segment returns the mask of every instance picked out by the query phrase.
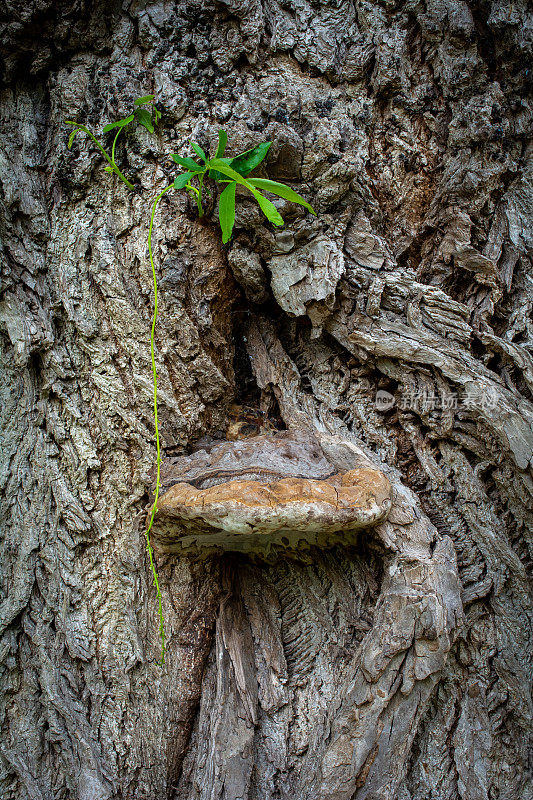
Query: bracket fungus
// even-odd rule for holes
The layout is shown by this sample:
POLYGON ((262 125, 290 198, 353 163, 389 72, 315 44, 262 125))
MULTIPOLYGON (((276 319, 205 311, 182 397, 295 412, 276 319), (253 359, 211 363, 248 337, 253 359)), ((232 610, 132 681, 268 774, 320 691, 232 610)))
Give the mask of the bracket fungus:
POLYGON ((385 519, 391 507, 391 486, 385 475, 363 458, 348 471, 338 471, 327 458, 316 438, 306 431, 281 431, 236 441, 226 441, 188 455, 165 460, 161 469, 161 494, 152 532, 155 544, 163 551, 198 556, 229 551, 243 552, 263 558, 271 558, 284 551, 295 554, 312 546, 330 547, 338 543, 353 544, 360 529, 372 527, 385 519))

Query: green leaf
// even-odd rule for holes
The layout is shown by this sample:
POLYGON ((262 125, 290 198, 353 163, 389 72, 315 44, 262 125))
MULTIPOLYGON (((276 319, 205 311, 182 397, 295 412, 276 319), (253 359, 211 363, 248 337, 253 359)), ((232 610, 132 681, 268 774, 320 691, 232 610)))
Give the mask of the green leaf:
POLYGON ((280 226, 284 225, 283 219, 273 204, 266 198, 235 170, 220 159, 212 159, 209 163, 218 171, 235 181, 249 190, 257 201, 261 209, 269 221, 276 226, 280 226))
POLYGON ((214 171, 222 173, 222 175, 228 177, 232 180, 251 189, 253 189, 247 180, 242 175, 232 168, 228 162, 228 159, 219 159, 215 158, 208 161, 208 166, 213 167, 214 171))
POLYGON ((161 118, 161 112, 157 109, 155 105, 154 104, 152 113, 153 115, 154 125, 157 125, 159 121, 161 118))
POLYGON ((154 128, 151 115, 146 109, 142 108, 135 108, 135 115, 139 123, 147 129, 150 133, 154 133, 154 128))
POLYGON ((261 209, 269 221, 276 226, 280 227, 284 225, 284 221, 276 208, 271 201, 264 197, 261 193, 254 190, 251 190, 261 209))
POLYGON ((109 165, 108 165, 104 167, 104 171, 109 172, 107 173, 112 173, 114 172, 113 168, 109 165))
POLYGON ((222 240, 224 244, 230 240, 235 219, 235 202, 236 182, 232 181, 222 192, 219 199, 219 217, 222 233, 222 240))
POLYGON ((176 189, 180 189, 184 188, 186 184, 187 184, 191 177, 195 174, 191 172, 187 172, 181 174, 176 177, 173 184, 176 189))
POLYGON ((226 147, 228 137, 226 131, 222 130, 218 130, 218 140, 219 138, 217 149, 215 154, 215 158, 222 158, 226 147))
MULTIPOLYGON (((208 176, 215 181, 219 181, 225 179, 221 172, 214 169, 211 170, 209 170, 208 176)), ((218 160, 224 163, 229 166, 231 162, 232 158, 221 158, 216 160, 218 160)), ((208 163, 212 163, 212 159, 211 161, 208 163)))
POLYGON ((109 124, 103 128, 103 133, 106 133, 114 129, 124 127, 129 124, 134 120, 135 115, 133 114, 125 118, 109 124))
POLYGON ((309 210, 312 214, 316 216, 316 213, 312 207, 304 198, 289 187, 285 185, 272 180, 257 178, 249 178, 249 183, 255 187, 271 193, 289 201, 299 204, 309 210))
POLYGON ((155 99, 155 95, 147 95, 142 97, 138 98, 134 101, 134 106, 139 106, 144 105, 151 102, 155 99))
POLYGON ((192 148, 199 157, 205 162, 208 160, 206 155, 204 151, 196 142, 192 141, 190 143, 192 148))
MULTIPOLYGON (((68 149, 70 150, 72 146, 75 137, 78 132, 80 132, 80 129, 76 129, 71 132, 71 133, 69 137, 68 144, 68 149)), ((72 123, 67 123, 70 124, 72 123)))
POLYGON ((204 167, 196 163, 192 158, 186 157, 181 157, 175 154, 170 157, 178 164, 186 169, 196 173, 204 171, 204 167))
POLYGON ((272 143, 270 142, 264 142, 231 159, 230 166, 236 171, 244 177, 245 177, 263 161, 272 143))

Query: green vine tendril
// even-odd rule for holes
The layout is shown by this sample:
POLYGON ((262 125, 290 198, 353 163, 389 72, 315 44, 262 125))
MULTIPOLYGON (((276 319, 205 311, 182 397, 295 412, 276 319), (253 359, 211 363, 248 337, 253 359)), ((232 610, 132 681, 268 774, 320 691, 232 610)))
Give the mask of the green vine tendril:
POLYGON ((157 281, 152 248, 152 233, 155 214, 159 201, 174 185, 170 185, 157 196, 153 204, 150 219, 148 239, 148 248, 153 280, 154 294, 154 311, 150 338, 153 384, 155 433, 157 456, 155 497, 149 524, 145 534, 151 569, 153 577, 153 582, 156 589, 158 603, 159 627, 162 651, 160 664, 165 665, 165 641, 164 620, 162 604, 162 595, 160 589, 158 576, 153 557, 153 551, 149 536, 157 510, 160 485, 160 466, 161 462, 157 402, 157 373, 155 359, 155 333, 158 309, 157 281))

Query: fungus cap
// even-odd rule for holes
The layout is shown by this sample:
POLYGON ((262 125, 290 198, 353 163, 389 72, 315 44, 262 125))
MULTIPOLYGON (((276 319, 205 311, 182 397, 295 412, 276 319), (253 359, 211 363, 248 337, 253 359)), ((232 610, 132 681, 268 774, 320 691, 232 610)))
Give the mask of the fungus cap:
POLYGON ((329 547, 337 543, 353 544, 359 530, 375 525, 386 517, 391 507, 391 486, 385 475, 367 462, 356 463, 351 470, 339 472, 330 464, 317 441, 307 432, 276 432, 239 441, 224 442, 212 448, 163 462, 161 473, 162 490, 152 530, 155 544, 164 551, 195 555, 227 551, 240 551, 267 557, 282 551, 302 551, 312 546, 329 547))

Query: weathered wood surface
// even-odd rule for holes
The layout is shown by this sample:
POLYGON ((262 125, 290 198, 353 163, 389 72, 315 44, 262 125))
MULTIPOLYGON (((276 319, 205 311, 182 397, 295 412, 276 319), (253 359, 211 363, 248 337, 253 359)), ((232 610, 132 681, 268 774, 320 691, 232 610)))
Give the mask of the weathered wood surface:
POLYGON ((531 723, 532 388, 532 174, 530 72, 532 23, 524 0, 517 2, 225 2, 5 2, 0 7, 2 82, 0 109, 2 278, 0 303, 1 393, 0 795, 7 800, 245 800, 363 800, 509 800, 532 797, 527 758, 531 723), (157 344, 162 443, 167 457, 187 452, 199 438, 225 434, 233 403, 258 403, 267 416, 313 430, 341 470, 358 451, 387 472, 396 500, 388 520, 358 548, 317 552, 313 561, 253 565, 240 555, 196 562, 158 554, 168 636, 167 667, 159 669, 155 596, 147 567, 143 531, 154 459, 149 343, 152 291, 146 244, 150 200, 173 174, 167 155, 184 149, 192 135, 207 146, 225 126, 236 152, 265 138, 275 140, 266 163, 270 177, 289 182, 317 207, 318 219, 279 202, 288 226, 275 232, 245 200, 238 213, 235 239, 226 253, 213 223, 198 224, 186 199, 174 195, 162 200, 154 237, 161 297, 157 344), (164 114, 156 137, 141 128, 124 139, 117 158, 143 192, 132 193, 105 172, 97 150, 79 141, 69 154, 64 119, 85 119, 94 129, 127 112, 136 95, 157 92, 164 114))

